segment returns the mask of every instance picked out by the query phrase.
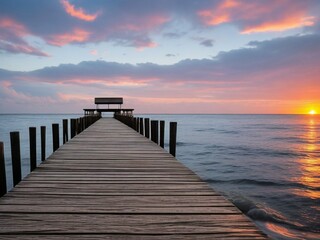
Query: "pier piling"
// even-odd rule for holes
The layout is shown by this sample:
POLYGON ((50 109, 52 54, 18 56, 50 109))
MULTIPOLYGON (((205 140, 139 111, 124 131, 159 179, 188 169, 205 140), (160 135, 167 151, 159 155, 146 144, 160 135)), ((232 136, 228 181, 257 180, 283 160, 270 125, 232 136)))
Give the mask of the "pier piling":
POLYGON ((30 127, 29 130, 29 137, 30 155, 30 172, 32 172, 37 166, 37 152, 36 147, 37 149, 36 138, 36 127, 30 127))
POLYGON ((56 124, 52 124, 52 138, 53 148, 53 152, 55 152, 59 147, 59 124, 55 123, 56 124))
POLYGON ((16 186, 21 180, 21 162, 20 143, 20 136, 19 132, 10 132, 11 151, 12 166, 13 180, 13 186, 16 186))
POLYGON ((68 140, 68 119, 63 119, 63 144, 65 144, 68 140))
POLYGON ((177 123, 175 122, 170 122, 170 133, 169 146, 169 150, 170 154, 172 154, 175 158, 176 154, 176 145, 177 129, 177 123))
POLYGON ((154 142, 158 144, 159 142, 159 138, 158 131, 159 133, 158 125, 158 121, 156 120, 151 120, 151 140, 154 142))
POLYGON ((4 153, 4 146, 3 142, 0 142, 0 198, 7 193, 7 189, 6 174, 5 162, 4 153))

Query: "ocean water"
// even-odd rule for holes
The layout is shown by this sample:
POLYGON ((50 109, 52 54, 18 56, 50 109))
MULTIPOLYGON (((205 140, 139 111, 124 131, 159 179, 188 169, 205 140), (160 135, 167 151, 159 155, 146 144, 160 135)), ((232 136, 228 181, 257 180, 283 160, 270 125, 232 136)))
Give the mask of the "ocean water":
MULTIPOLYGON (((320 239, 320 116, 298 115, 137 115, 137 116, 166 121, 166 138, 168 138, 168 127, 170 120, 178 123, 177 159, 196 173, 214 189, 227 197, 242 211, 255 222, 257 226, 274 239, 320 239)), ((7 166, 8 178, 11 178, 10 165, 9 131, 20 131, 24 176, 29 172, 28 127, 32 126, 39 127, 43 125, 47 126, 48 138, 47 156, 52 152, 51 135, 51 123, 61 123, 63 118, 74 118, 81 115, 0 115, 0 141, 4 141, 7 166)))

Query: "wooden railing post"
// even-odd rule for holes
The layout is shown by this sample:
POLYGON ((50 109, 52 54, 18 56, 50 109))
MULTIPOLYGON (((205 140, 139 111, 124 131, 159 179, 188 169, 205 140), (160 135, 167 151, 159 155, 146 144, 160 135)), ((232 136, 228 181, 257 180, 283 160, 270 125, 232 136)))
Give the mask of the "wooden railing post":
POLYGON ((70 127, 71 129, 71 140, 76 134, 76 119, 71 119, 70 127))
POLYGON ((137 120, 137 119, 138 118, 134 117, 133 125, 133 129, 136 130, 137 120))
POLYGON ((145 118, 145 124, 144 122, 145 128, 145 137, 149 139, 150 137, 150 124, 149 120, 151 120, 149 118, 145 118))
POLYGON ((46 126, 41 126, 41 161, 45 161, 46 157, 46 126))
POLYGON ((139 132, 140 126, 140 119, 138 116, 136 123, 136 131, 139 132))
POLYGON ((141 135, 144 135, 144 127, 143 122, 144 124, 144 119, 142 118, 140 118, 140 131, 139 131, 141 135))
POLYGON ((63 144, 65 144, 68 140, 68 119, 63 119, 63 144))
POLYGON ((21 180, 21 163, 20 144, 20 139, 19 132, 10 132, 11 150, 12 165, 13 181, 13 186, 16 186, 21 180))
POLYGON ((164 142, 165 128, 165 121, 160 121, 160 145, 163 149, 164 147, 164 142))
POLYGON ((29 127, 29 137, 30 155, 30 172, 31 172, 36 168, 37 164, 37 159, 36 142, 36 127, 29 127))
POLYGON ((77 134, 80 134, 82 132, 81 123, 81 118, 78 118, 77 121, 77 134))
POLYGON ((53 143, 53 152, 55 152, 59 147, 59 124, 52 124, 52 135, 53 139, 52 137, 53 141, 52 141, 53 143))
POLYGON ((158 134, 158 121, 156 120, 152 120, 151 123, 151 140, 156 143, 158 144, 159 140, 158 137, 159 139, 158 134))
POLYGON ((85 117, 80 118, 82 119, 82 131, 86 129, 85 124, 85 117))
POLYGON ((176 145, 177 129, 177 122, 170 122, 170 136, 169 143, 170 147, 169 151, 171 155, 176 156, 176 145))
POLYGON ((4 150, 4 146, 3 142, 0 142, 0 197, 1 197, 7 193, 6 173, 5 166, 4 150))

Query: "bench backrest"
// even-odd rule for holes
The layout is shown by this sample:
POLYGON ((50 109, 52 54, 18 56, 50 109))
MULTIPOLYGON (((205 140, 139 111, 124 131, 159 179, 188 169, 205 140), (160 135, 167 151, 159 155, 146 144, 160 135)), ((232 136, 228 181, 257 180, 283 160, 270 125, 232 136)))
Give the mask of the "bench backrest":
POLYGON ((95 104, 123 104, 123 98, 95 98, 95 104))

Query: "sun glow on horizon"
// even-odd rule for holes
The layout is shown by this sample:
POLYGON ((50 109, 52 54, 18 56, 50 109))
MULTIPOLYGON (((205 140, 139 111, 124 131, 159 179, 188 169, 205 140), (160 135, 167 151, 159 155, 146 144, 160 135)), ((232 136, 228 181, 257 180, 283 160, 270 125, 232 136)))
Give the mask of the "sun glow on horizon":
POLYGON ((314 115, 318 113, 314 110, 310 110, 308 113, 311 115, 314 115))

